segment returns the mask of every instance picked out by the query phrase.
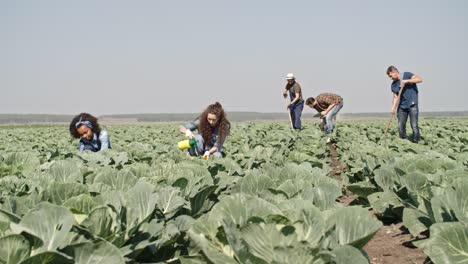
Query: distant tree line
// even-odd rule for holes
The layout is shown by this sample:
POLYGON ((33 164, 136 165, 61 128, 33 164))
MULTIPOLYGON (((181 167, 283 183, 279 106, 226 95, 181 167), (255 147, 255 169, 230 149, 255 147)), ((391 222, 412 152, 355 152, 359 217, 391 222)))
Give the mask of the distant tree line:
POLYGON ((70 122, 73 116, 69 115, 58 115, 36 114, 0 114, 0 124, 17 124, 40 123, 57 123, 70 122))
MULTIPOLYGON (((104 115, 99 117, 102 121, 111 120, 116 121, 135 120, 139 122, 181 122, 193 120, 198 117, 196 113, 165 113, 163 114, 134 114, 112 115, 104 115)), ((54 123, 68 123, 72 119, 73 115, 58 115, 36 114, 0 114, 0 124, 31 124, 54 123)), ((287 113, 270 113, 248 112, 228 112, 228 119, 234 122, 253 121, 281 121, 288 120, 287 113)), ((424 118, 468 118, 468 111, 461 111, 457 112, 423 112, 419 114, 424 118)), ((389 117, 389 113, 343 113, 338 116, 339 119, 374 119, 387 118, 389 117)), ((317 119, 317 113, 304 113, 303 116, 306 119, 317 119)))

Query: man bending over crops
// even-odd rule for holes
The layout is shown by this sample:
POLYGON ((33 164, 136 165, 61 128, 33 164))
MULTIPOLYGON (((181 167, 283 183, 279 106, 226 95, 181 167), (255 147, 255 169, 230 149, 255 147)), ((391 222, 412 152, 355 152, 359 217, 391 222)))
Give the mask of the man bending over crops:
POLYGON ((301 116, 303 109, 304 105, 304 101, 302 95, 301 86, 296 81, 293 73, 289 73, 286 78, 287 82, 283 92, 283 97, 287 99, 288 92, 290 97, 290 102, 287 107, 288 113, 290 116, 291 122, 294 129, 301 129, 301 116))
POLYGON ((188 149, 187 152, 190 156, 203 156, 206 160, 211 157, 209 156, 222 157, 221 149, 230 131, 230 123, 222 106, 218 101, 216 103, 209 105, 200 115, 197 119, 192 122, 180 127, 180 132, 184 133, 187 138, 196 138, 196 145, 188 149), (198 130, 199 134, 194 135, 192 131, 198 130))
POLYGON ((399 72, 395 66, 390 66, 387 70, 387 74, 392 81, 391 86, 391 90, 393 93, 392 114, 397 113, 399 132, 400 138, 407 138, 406 127, 408 116, 410 117, 410 124, 413 131, 413 137, 412 141, 416 143, 420 140, 420 134, 418 124, 418 117, 419 113, 418 102, 418 90, 417 83, 422 83, 422 78, 410 72, 399 72))
POLYGON ((324 93, 319 95, 315 98, 311 97, 306 100, 306 104, 310 107, 316 109, 320 114, 321 122, 321 126, 323 126, 325 134, 328 136, 327 143, 332 142, 331 135, 334 129, 333 120, 336 116, 343 106, 343 99, 338 95, 331 93, 324 93))

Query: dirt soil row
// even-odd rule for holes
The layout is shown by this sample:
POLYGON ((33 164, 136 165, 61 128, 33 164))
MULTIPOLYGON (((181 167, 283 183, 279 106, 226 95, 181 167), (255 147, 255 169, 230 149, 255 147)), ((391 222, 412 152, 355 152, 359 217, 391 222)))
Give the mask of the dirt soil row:
MULTIPOLYGON (((364 248, 364 250, 368 255, 371 264, 421 264, 432 263, 429 258, 425 255, 423 251, 413 246, 412 242, 423 237, 414 238, 403 225, 400 221, 399 223, 384 224, 374 237, 370 240, 364 248)), ((336 144, 329 144, 332 172, 331 176, 341 180, 347 168, 345 164, 340 162, 336 144)), ((347 205, 351 204, 358 197, 351 193, 349 193, 338 198, 338 202, 347 205)), ((375 213, 371 210, 368 211, 373 217, 377 217, 375 213)))

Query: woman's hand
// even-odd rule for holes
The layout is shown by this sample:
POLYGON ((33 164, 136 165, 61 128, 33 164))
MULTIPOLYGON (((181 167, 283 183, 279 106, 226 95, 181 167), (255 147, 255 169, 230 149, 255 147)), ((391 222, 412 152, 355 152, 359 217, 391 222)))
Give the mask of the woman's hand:
POLYGON ((203 156, 204 159, 207 160, 209 159, 211 153, 208 151, 206 151, 203 156))
POLYGON ((326 111, 322 111, 321 113, 320 111, 320 114, 322 118, 326 116, 327 114, 327 112, 326 111))
POLYGON ((185 134, 186 137, 190 139, 192 139, 194 136, 191 130, 190 129, 186 129, 185 134))

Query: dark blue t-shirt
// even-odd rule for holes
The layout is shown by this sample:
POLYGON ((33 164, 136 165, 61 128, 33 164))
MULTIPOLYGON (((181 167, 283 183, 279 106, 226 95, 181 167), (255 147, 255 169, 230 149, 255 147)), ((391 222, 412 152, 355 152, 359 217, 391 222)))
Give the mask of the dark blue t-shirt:
MULTIPOLYGON (((418 88, 416 84, 412 83, 407 83, 401 95, 400 99, 399 108, 403 109, 407 109, 418 104, 418 88)), ((398 95, 398 94, 400 90, 400 80, 397 80, 392 82, 391 87, 392 92, 398 95)), ((410 72, 404 72, 400 74, 400 79, 404 80, 408 80, 411 79, 414 74, 410 72)))

